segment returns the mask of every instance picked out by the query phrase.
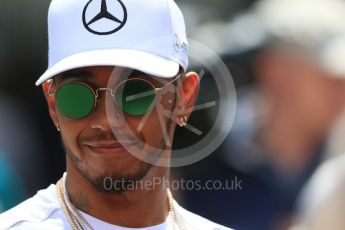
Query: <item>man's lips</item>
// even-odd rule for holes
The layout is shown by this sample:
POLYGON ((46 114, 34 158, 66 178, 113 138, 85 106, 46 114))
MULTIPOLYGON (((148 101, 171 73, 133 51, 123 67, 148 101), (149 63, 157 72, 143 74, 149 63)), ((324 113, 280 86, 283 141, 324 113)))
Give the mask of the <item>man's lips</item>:
POLYGON ((100 154, 114 154, 127 152, 126 148, 128 148, 136 143, 129 142, 121 143, 113 141, 109 142, 105 142, 103 141, 104 142, 99 142, 85 143, 83 144, 87 147, 93 152, 100 154))

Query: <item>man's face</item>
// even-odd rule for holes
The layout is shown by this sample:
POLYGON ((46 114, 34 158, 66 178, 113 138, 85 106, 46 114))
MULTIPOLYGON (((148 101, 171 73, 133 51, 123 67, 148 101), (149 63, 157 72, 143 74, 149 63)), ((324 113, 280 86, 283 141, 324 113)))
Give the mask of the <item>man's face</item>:
MULTIPOLYGON (((143 123, 143 116, 131 116, 123 112, 113 103, 115 113, 111 116, 107 116, 108 103, 106 102, 110 96, 109 91, 100 91, 95 110, 87 117, 77 120, 67 118, 57 109, 54 97, 47 97, 51 116, 55 123, 59 124, 61 131, 61 135, 67 154, 67 163, 78 170, 94 186, 100 190, 103 189, 104 178, 112 177, 113 181, 125 179, 131 181, 141 180, 150 170, 154 166, 145 162, 130 154, 128 150, 135 149, 152 156, 161 157, 171 152, 167 151, 156 151, 169 149, 164 138, 164 128, 172 141, 175 126, 175 122, 167 116, 161 116, 156 107, 149 111, 149 114, 143 123), (121 114, 121 116, 116 116, 115 114, 121 114), (141 129, 137 128, 141 125, 141 129)), ((107 88, 111 78, 115 78, 115 85, 110 86, 113 88, 122 80, 119 71, 114 71, 114 67, 89 67, 66 72, 61 78, 57 76, 51 90, 53 92, 63 84, 67 82, 82 82, 91 86, 95 90, 101 88, 107 88)), ((173 111, 181 104, 181 100, 177 100, 178 90, 174 83, 164 88, 161 99, 156 101, 156 104, 161 105, 171 118, 174 116, 173 111)), ((128 78, 138 78, 147 80, 157 88, 167 84, 172 79, 160 79, 137 72, 133 72, 134 76, 130 74, 128 78)))
POLYGON ((286 47, 281 44, 281 48, 276 48, 265 50, 260 58, 258 67, 257 76, 261 87, 270 98, 269 99, 275 101, 276 107, 289 112, 291 119, 296 119, 300 120, 306 130, 310 130, 314 133, 325 133, 332 126, 343 110, 345 105, 345 81, 343 77, 335 76, 325 71, 308 50, 293 46, 286 47))

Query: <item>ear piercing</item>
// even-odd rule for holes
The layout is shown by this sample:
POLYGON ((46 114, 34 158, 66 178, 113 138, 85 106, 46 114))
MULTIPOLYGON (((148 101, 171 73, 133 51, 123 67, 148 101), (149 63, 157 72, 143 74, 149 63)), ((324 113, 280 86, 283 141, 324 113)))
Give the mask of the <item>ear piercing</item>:
POLYGON ((187 125, 187 120, 188 120, 187 116, 183 116, 185 117, 181 117, 180 120, 179 126, 182 127, 188 126, 187 125))
POLYGON ((60 132, 61 131, 59 123, 57 123, 56 126, 58 132, 60 132))

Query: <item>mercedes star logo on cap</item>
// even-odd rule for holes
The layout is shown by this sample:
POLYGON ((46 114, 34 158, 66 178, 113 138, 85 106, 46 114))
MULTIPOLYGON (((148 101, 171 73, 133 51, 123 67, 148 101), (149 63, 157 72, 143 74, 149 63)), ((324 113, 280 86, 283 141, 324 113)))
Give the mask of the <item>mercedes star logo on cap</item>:
POLYGON ((105 0, 90 0, 85 6, 83 12, 83 23, 85 28, 90 32, 97 35, 107 35, 112 34, 118 31, 126 24, 127 18, 127 10, 124 4, 121 0, 108 0, 108 2, 105 0), (98 7, 95 14, 95 7, 98 7))

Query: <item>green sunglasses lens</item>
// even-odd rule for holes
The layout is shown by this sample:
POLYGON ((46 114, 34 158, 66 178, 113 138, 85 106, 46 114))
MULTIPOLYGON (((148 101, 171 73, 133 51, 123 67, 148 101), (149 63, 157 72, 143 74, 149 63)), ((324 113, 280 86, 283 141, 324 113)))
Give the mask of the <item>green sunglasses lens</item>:
POLYGON ((156 96, 154 87, 147 81, 134 79, 130 80, 124 82, 120 84, 116 90, 115 99, 118 106, 121 107, 124 112, 130 115, 135 116, 139 116, 143 115, 149 111, 154 101, 156 96))
POLYGON ((67 83, 58 89, 55 96, 58 109, 67 117, 73 119, 80 119, 85 117, 89 115, 93 110, 95 103, 95 97, 91 89, 87 86, 83 84, 79 83, 67 83))

